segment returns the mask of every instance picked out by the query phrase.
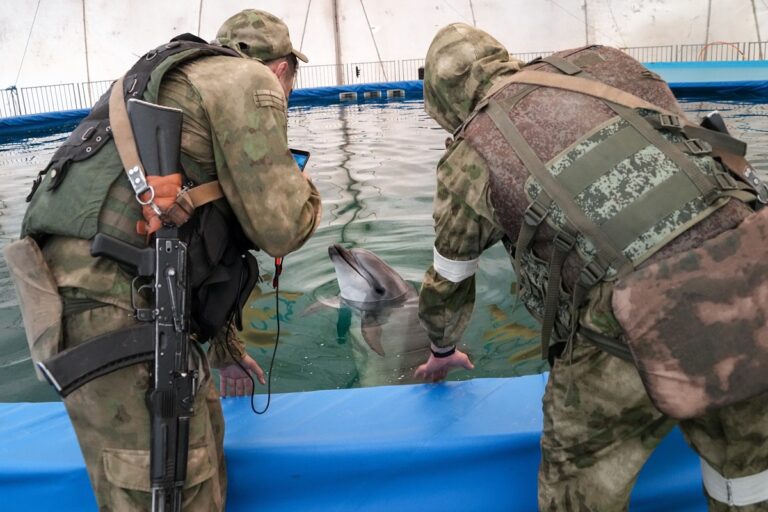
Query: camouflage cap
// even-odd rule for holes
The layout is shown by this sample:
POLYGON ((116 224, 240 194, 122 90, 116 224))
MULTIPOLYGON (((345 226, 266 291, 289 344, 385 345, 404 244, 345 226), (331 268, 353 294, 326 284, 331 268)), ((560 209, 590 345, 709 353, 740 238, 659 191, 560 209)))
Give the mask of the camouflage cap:
POLYGON ((265 62, 284 57, 292 53, 300 60, 306 63, 308 59, 304 54, 294 48, 291 42, 288 28, 282 20, 268 12, 260 10, 246 9, 234 15, 225 21, 217 33, 216 39, 221 45, 229 47, 246 57, 258 59, 265 62))

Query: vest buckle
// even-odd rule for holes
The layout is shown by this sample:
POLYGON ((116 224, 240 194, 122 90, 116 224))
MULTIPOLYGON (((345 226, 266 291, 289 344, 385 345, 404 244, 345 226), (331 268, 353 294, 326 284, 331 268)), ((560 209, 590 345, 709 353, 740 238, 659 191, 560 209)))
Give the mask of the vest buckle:
POLYGON ((686 152, 690 154, 695 156, 699 156, 708 154, 712 152, 712 146, 707 142, 697 138, 690 139, 686 139, 683 143, 686 152))
POLYGON ((598 259, 593 259, 582 268, 579 279, 586 287, 590 288, 603 279, 608 269, 601 263, 596 260, 598 259))
POLYGON ((540 225, 549 212, 549 209, 540 202, 537 200, 530 204, 524 213, 524 219, 525 223, 529 225, 534 227, 540 225))
POLYGON ((569 252, 574 246, 576 242, 576 238, 575 235, 564 229, 557 232, 553 240, 554 245, 558 251, 569 252))
POLYGON ((672 131, 678 131, 682 130, 682 125, 678 116, 670 114, 666 114, 660 113, 657 117, 659 128, 672 131))

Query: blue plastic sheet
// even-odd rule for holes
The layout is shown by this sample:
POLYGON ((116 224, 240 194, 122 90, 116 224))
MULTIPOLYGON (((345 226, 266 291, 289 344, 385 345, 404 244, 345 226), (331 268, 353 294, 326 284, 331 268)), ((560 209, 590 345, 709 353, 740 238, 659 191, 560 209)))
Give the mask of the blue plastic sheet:
MULTIPOLYGON (((675 94, 680 98, 731 99, 760 100, 768 97, 768 61, 726 61, 722 62, 690 62, 646 63, 647 67, 658 74, 667 81, 675 94)), ((290 106, 310 106, 410 99, 419 99, 423 97, 423 82, 419 80, 361 84, 339 86, 297 89, 291 95, 290 106)), ((75 110, 6 118, 0 118, 0 138, 33 134, 40 131, 78 121, 87 115, 88 109, 75 110)))
POLYGON ((81 119, 88 115, 90 109, 72 110, 4 118, 0 118, 0 138, 21 137, 27 137, 33 135, 49 130, 61 131, 62 127, 71 124, 73 129, 81 119))
MULTIPOLYGON (((316 511, 512 511, 535 511, 542 396, 546 375, 505 379, 479 379, 461 382, 296 393, 275 395, 265 416, 253 415, 247 398, 224 399, 224 411, 227 422, 225 444, 229 476, 228 511, 267 510, 275 512, 316 511)), ((96 509, 76 440, 61 402, 36 404, 0 404, 0 493, 5 511, 50 510, 83 512, 96 509)), ((643 470, 632 498, 630 510, 646 512, 665 510, 691 512, 707 510, 701 492, 699 462, 676 430, 660 447, 643 470)), ((256 396, 258 408, 266 397, 256 396)))
POLYGON ((768 61, 719 61, 713 62, 646 63, 646 67, 657 73, 668 82, 676 96, 682 98, 704 98, 712 100, 733 99, 765 99, 768 95, 768 61))

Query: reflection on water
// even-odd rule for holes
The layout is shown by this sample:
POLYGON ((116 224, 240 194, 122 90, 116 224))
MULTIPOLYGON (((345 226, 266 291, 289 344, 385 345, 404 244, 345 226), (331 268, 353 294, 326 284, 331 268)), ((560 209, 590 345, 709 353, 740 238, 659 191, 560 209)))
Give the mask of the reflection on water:
MULTIPOLYGON (((360 317, 350 309, 327 306, 339 292, 326 248, 333 243, 371 249, 417 287, 432 258, 433 234, 431 212, 435 166, 443 152, 445 133, 424 112, 420 101, 291 108, 289 123, 290 146, 311 151, 307 170, 322 194, 324 212, 320 228, 304 248, 286 258, 278 297, 281 337, 273 374, 273 391, 278 392, 356 387, 365 384, 376 361, 360 355, 360 317)), ((473 372, 457 371, 451 374, 452 379, 519 375, 540 372, 544 367, 538 359, 538 326, 509 293, 515 284, 507 256, 501 246, 495 246, 481 258, 477 284, 477 307, 463 341, 477 368, 473 372)), ((66 136, 66 132, 0 142, 0 247, 17 237, 25 206, 24 200, 34 174, 45 165, 55 149, 66 136)), ((0 258, 0 401, 36 401, 57 399, 48 386, 35 380, 24 338, 20 317, 5 263, 0 258)), ((264 368, 268 366, 277 329, 277 311, 274 291, 270 286, 273 264, 268 257, 258 254, 264 281, 244 310, 244 337, 249 351, 264 368)), ((768 130, 765 105, 733 102, 709 103, 685 102, 685 110, 695 119, 712 110, 721 110, 733 133, 749 142, 751 162, 759 169, 768 169, 768 140, 762 134, 768 130)), ((407 374, 370 379, 378 384, 408 381, 407 374)))

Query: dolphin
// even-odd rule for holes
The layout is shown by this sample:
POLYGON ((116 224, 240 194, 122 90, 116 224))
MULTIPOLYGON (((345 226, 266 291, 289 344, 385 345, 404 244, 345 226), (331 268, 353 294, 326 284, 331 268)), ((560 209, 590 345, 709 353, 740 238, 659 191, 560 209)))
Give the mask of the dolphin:
POLYGON ((360 329, 351 328, 350 332, 361 385, 366 386, 418 382, 413 376, 413 370, 428 358, 430 341, 418 318, 418 293, 414 286, 406 281, 391 267, 371 251, 359 248, 347 249, 338 244, 333 244, 328 248, 329 256, 334 266, 340 292, 340 307, 350 309, 360 321, 360 329))

